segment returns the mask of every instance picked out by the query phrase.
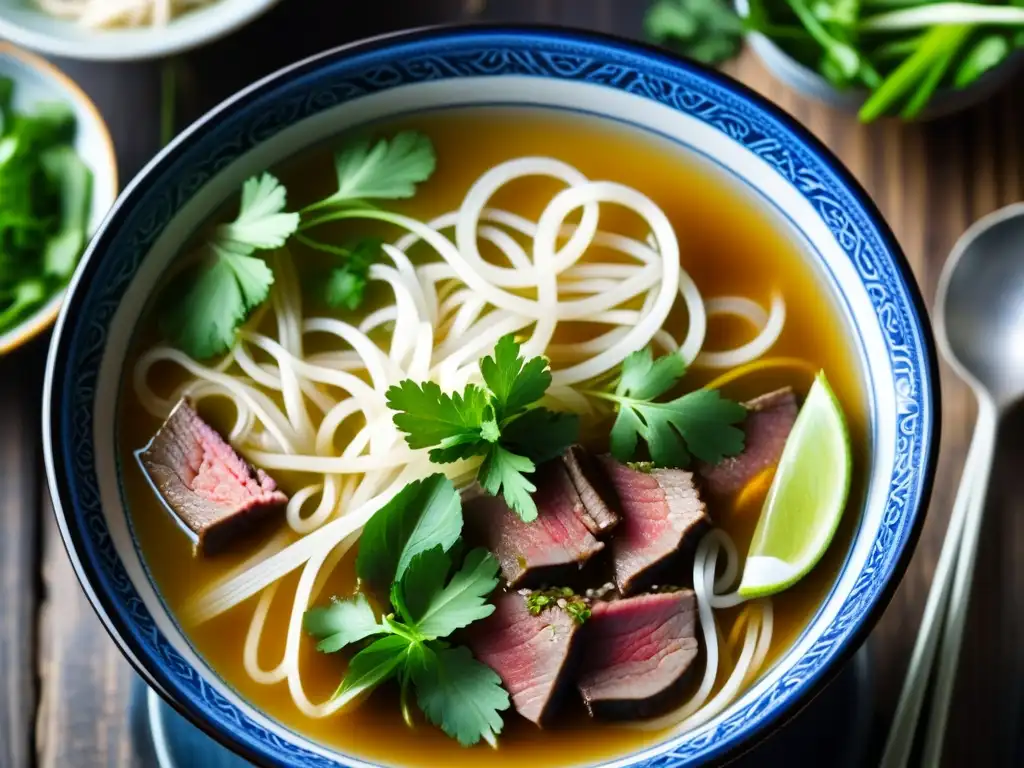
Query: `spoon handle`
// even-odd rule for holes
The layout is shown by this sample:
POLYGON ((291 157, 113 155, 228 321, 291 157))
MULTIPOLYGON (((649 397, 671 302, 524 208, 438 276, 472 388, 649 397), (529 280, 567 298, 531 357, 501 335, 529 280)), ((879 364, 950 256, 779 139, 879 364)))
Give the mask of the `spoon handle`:
POLYGON ((953 507, 919 630, 894 717, 887 738, 879 768, 907 768, 916 729, 934 661, 943 624, 941 618, 946 609, 951 589, 952 572, 957 562, 966 518, 974 484, 975 466, 981 453, 983 435, 976 429, 965 460, 959 489, 953 507))
POLYGON ((957 561, 943 635, 929 722, 925 738, 922 765, 929 768, 940 764, 951 698, 955 682, 978 550, 981 526, 993 461, 997 430, 997 413, 994 405, 987 398, 979 401, 979 416, 973 442, 979 443, 979 451, 973 477, 969 478, 971 487, 964 528, 964 535, 960 556, 957 561))

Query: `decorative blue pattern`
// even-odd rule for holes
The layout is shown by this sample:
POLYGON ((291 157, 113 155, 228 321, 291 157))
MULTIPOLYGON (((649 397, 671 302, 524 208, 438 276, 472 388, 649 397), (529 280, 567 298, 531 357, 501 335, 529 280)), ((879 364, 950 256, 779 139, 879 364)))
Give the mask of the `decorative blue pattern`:
POLYGON ((246 717, 184 661, 158 630, 118 558, 105 523, 95 469, 93 411, 99 365, 113 314, 151 245, 175 213, 201 186, 243 153, 296 122, 346 101, 406 84, 462 77, 525 75, 598 84, 649 99, 700 119, 760 156, 812 203, 856 268, 872 300, 888 348, 899 409, 895 463, 883 523, 868 560, 837 617, 789 672, 760 699, 737 711, 711 731, 678 739, 635 758, 636 768, 673 768, 719 757, 789 710, 851 643, 893 577, 897 559, 903 555, 931 480, 936 399, 931 339, 922 326, 918 300, 878 221, 825 157, 784 120, 723 79, 648 51, 572 33, 475 29, 415 34, 337 54, 328 54, 244 95, 221 113, 192 129, 169 155, 155 165, 96 240, 68 310, 75 323, 63 327, 48 375, 54 379, 52 404, 58 505, 66 521, 71 547, 118 634, 161 686, 216 732, 264 763, 291 766, 328 766, 335 762, 288 742, 246 717))

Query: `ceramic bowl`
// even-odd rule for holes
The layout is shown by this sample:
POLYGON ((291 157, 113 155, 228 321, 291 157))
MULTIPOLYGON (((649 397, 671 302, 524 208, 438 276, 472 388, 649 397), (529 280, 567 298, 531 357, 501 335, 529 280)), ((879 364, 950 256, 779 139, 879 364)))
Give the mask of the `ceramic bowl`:
MULTIPOLYGON (((868 92, 862 89, 840 90, 821 75, 792 57, 768 37, 759 33, 752 33, 747 36, 747 42, 769 72, 781 82, 801 94, 836 108, 856 113, 868 98, 868 92)), ((1024 68, 1024 52, 1018 51, 1009 56, 1004 62, 987 72, 963 90, 947 88, 937 90, 925 108, 915 120, 932 120, 951 115, 977 105, 993 96, 1010 83, 1024 68)), ((747 0, 735 0, 736 9, 741 16, 747 15, 749 7, 747 0)))
MULTIPOLYGON (((15 83, 14 105, 16 110, 28 110, 36 103, 56 100, 67 104, 73 109, 77 124, 75 147, 83 161, 93 173, 92 200, 88 233, 94 232, 115 200, 118 192, 118 179, 116 157, 108 129, 100 113, 86 94, 71 80, 54 66, 40 57, 25 52, 10 44, 0 43, 0 77, 10 77, 15 83)), ((0 333, 0 355, 9 352, 35 337, 53 324, 64 296, 64 291, 60 291, 48 299, 46 303, 15 327, 0 333)))
POLYGON ((175 18, 165 27, 147 27, 116 29, 93 29, 82 26, 74 20, 54 17, 42 11, 33 0, 0 0, 0 37, 20 45, 46 54, 78 59, 119 61, 147 59, 170 56, 212 42, 247 24, 277 4, 281 0, 217 0, 175 18))
POLYGON ((75 276, 51 349, 45 393, 45 456, 59 525, 82 583, 114 639, 148 682, 195 723, 257 764, 280 766, 368 765, 308 740, 256 710, 229 687, 194 650, 150 581, 128 525, 115 448, 115 409, 133 329, 158 280, 202 218, 236 192, 245 178, 347 128, 391 116, 484 103, 527 106, 616 123, 683 148, 757 200, 793 235, 821 282, 821 300, 834 303, 851 335, 870 416, 870 457, 864 506, 844 564, 828 596, 790 649, 726 711, 699 729, 613 763, 617 766, 665 768, 722 760, 775 729, 823 686, 863 641, 906 567, 927 504, 936 458, 939 406, 936 360, 925 311, 906 260, 868 197, 831 153, 780 111, 729 78, 651 48, 594 34, 549 28, 457 27, 417 30, 339 48, 298 63, 247 88, 195 123, 150 163, 125 191, 75 276))

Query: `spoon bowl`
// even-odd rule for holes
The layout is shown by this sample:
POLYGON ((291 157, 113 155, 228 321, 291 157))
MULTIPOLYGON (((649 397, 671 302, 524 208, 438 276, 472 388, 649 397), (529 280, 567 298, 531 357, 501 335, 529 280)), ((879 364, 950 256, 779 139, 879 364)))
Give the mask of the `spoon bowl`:
POLYGON ((989 395, 1000 410, 1024 395, 1024 204, 1016 204, 1000 210, 978 221, 962 237, 950 256, 939 283, 935 325, 937 340, 941 350, 960 376, 968 382, 979 396, 989 395))

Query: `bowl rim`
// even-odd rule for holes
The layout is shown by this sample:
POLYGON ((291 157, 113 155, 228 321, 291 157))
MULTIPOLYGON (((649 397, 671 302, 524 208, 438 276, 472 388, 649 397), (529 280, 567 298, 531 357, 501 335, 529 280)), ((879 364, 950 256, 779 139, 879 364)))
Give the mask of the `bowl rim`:
MULTIPOLYGON (((150 27, 128 30, 138 35, 122 45, 115 44, 115 39, 123 30, 96 30, 87 38, 80 40, 33 29, 0 14, 0 37, 40 53, 86 61, 141 61, 174 55, 208 44, 228 35, 250 23, 283 0, 248 0, 248 2, 236 2, 232 7, 238 9, 234 14, 226 11, 208 13, 210 23, 195 25, 196 32, 189 38, 167 38, 165 29, 150 27)), ((187 14, 204 13, 216 6, 195 9, 187 14)), ((178 17, 170 22, 169 29, 183 17, 178 17)), ((68 20, 53 18, 58 23, 68 20)), ((47 15, 40 9, 39 14, 47 15)))
MULTIPOLYGON (((103 156, 97 159, 97 164, 103 166, 111 179, 114 191, 119 189, 119 178, 116 152, 108 126, 101 112, 89 96, 73 79, 54 64, 35 53, 23 49, 12 42, 4 41, 0 43, 0 56, 11 56, 55 84, 56 88, 67 96, 68 100, 76 104, 87 114, 97 130, 103 146, 103 156)), ((67 284, 48 298, 41 307, 9 330, 0 334, 0 358, 18 349, 44 332, 55 323, 68 288, 67 284)), ((96 193, 94 185, 92 193, 94 205, 96 193)), ((87 248, 79 259, 85 259, 87 248)))
POLYGON ((937 352, 925 304, 909 263, 885 219, 862 186, 835 155, 792 116, 734 78, 653 45, 610 34, 549 24, 451 23, 391 32, 347 43, 300 60, 257 81, 219 104, 194 122, 139 172, 123 191, 83 258, 69 288, 70 300, 63 306, 48 357, 43 410, 44 456, 54 511, 63 542, 78 578, 92 606, 115 643, 144 680, 176 710, 211 737, 258 765, 277 766, 278 761, 239 741, 229 726, 203 716, 192 700, 175 698, 160 682, 162 671, 155 675, 140 660, 119 628, 122 619, 106 609, 117 604, 108 593, 93 590, 90 569, 77 554, 76 538, 82 533, 71 530, 63 506, 67 481, 65 468, 55 460, 54 435, 62 431, 54 399, 65 326, 88 263, 120 226, 118 219, 140 187, 145 188, 161 168, 171 163, 172 156, 203 135, 218 118, 266 90, 315 72, 326 64, 364 53, 382 52, 402 44, 473 35, 536 38, 579 44, 621 52, 666 68, 687 71, 740 98, 785 129, 829 171, 850 198, 859 205, 886 250, 882 258, 891 264, 894 277, 904 288, 908 315, 918 334, 921 381, 919 399, 930 417, 921 439, 920 465, 917 474, 918 504, 907 515, 904 538, 868 609, 855 621, 838 649, 830 654, 833 662, 814 670, 787 706, 760 718, 758 728, 742 729, 741 734, 709 749, 702 758, 715 765, 727 762, 748 751, 795 715, 831 682, 862 644, 893 597, 916 547, 931 498, 941 433, 941 396, 937 352))

